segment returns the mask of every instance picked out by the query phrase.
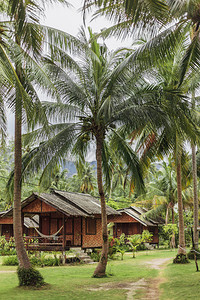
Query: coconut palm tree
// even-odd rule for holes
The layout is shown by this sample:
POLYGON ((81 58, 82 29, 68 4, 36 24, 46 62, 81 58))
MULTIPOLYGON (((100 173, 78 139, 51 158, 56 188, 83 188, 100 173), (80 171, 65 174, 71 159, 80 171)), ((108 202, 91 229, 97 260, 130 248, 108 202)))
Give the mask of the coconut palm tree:
POLYGON ((78 174, 78 176, 80 180, 80 191, 83 193, 91 193, 93 190, 94 192, 95 182, 94 171, 91 165, 87 162, 83 164, 80 164, 79 160, 78 162, 77 160, 76 167, 78 174))
POLYGON ((123 49, 109 52, 105 44, 100 45, 95 38, 90 29, 90 42, 88 42, 85 33, 81 29, 77 44, 82 45, 82 52, 79 57, 73 58, 67 53, 58 48, 53 54, 53 62, 49 57, 46 61, 46 67, 54 80, 54 84, 60 93, 61 103, 44 103, 43 107, 52 124, 47 135, 44 129, 38 129, 34 132, 25 136, 25 141, 30 143, 43 139, 42 143, 31 152, 24 166, 24 173, 30 168, 38 169, 43 165, 45 173, 50 171, 53 165, 69 154, 79 156, 84 162, 87 152, 96 151, 97 171, 97 179, 98 191, 101 202, 102 226, 102 238, 103 242, 101 258, 93 276, 105 276, 107 260, 108 246, 107 221, 103 176, 104 172, 106 184, 109 184, 112 171, 110 148, 116 150, 129 169, 132 180, 138 193, 144 188, 142 177, 142 170, 137 156, 125 138, 130 131, 148 124, 151 129, 155 126, 159 127, 168 120, 163 117, 163 113, 156 101, 155 95, 150 92, 148 81, 143 77, 134 76, 123 64, 124 58, 130 53, 123 49))
POLYGON ((172 222, 174 225, 174 207, 177 201, 177 192, 176 173, 174 168, 175 164, 171 155, 169 155, 168 160, 161 163, 155 163, 156 166, 150 174, 149 177, 149 182, 147 182, 146 187, 147 193, 138 197, 136 204, 138 205, 142 205, 150 209, 147 214, 150 218, 151 214, 158 215, 165 210, 165 224, 168 224, 169 217, 169 213, 171 210, 172 222))
POLYGON ((179 254, 184 254, 185 250, 183 213, 182 194, 182 175, 184 171, 183 167, 184 153, 184 141, 187 139, 196 141, 195 130, 197 135, 199 131, 195 129, 195 122, 191 114, 192 108, 190 100, 190 86, 193 74, 188 73, 187 78, 183 81, 181 87, 178 80, 180 71, 179 60, 185 50, 183 45, 177 48, 177 54, 168 62, 157 68, 158 72, 158 86, 160 90, 159 94, 160 100, 163 104, 167 114, 173 124, 173 130, 162 128, 161 132, 155 134, 147 129, 146 133, 142 132, 145 143, 145 147, 139 149, 143 151, 143 157, 148 156, 150 151, 152 156, 156 153, 165 154, 169 151, 172 151, 175 161, 177 177, 177 191, 178 201, 179 223, 179 254), (156 150, 156 144, 158 147, 156 150))
MULTIPOLYGON (((15 158, 14 181, 14 210, 13 217, 14 233, 16 248, 19 264, 22 269, 30 269, 31 267, 27 254, 24 247, 21 222, 21 169, 22 163, 21 159, 22 153, 21 137, 22 125, 26 120, 28 124, 36 124, 40 118, 45 123, 45 117, 40 108, 40 102, 34 86, 38 86, 49 89, 53 87, 50 80, 41 68, 39 61, 41 57, 41 53, 43 44, 43 28, 39 26, 39 16, 42 14, 43 10, 39 4, 44 4, 44 1, 35 1, 9 0, 4 2, 4 6, 1 7, 2 11, 7 14, 7 20, 1 23, 0 61, 1 73, 4 73, 4 81, 6 84, 2 85, 1 79, 1 95, 4 91, 6 86, 9 93, 3 94, 2 99, 6 100, 8 104, 15 114, 15 158), (37 118, 35 112, 38 111, 37 118)), ((61 0, 60 2, 66 2, 61 0)))

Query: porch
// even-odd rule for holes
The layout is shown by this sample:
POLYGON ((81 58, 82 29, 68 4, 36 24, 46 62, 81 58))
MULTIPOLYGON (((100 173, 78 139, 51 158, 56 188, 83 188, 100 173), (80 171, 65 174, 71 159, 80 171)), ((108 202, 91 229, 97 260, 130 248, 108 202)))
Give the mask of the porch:
POLYGON ((26 250, 45 251, 63 251, 68 250, 72 247, 81 247, 83 239, 82 224, 83 222, 82 217, 68 217, 62 213, 56 212, 49 213, 42 213, 35 215, 28 213, 23 213, 22 218, 24 219, 28 218, 32 220, 38 219, 38 227, 29 227, 28 230, 23 225, 24 241, 26 250))

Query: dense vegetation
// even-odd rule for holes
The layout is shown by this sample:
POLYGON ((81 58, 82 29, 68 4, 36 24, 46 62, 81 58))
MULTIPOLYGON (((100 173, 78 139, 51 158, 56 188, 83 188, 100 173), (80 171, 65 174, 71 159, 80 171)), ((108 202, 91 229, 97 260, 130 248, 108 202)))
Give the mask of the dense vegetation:
MULTIPOLYGON (((199 144, 199 119, 198 106, 200 51, 200 31, 199 0, 181 1, 156 1, 84 0, 84 12, 93 7, 98 7, 95 16, 104 15, 116 23, 113 26, 102 31, 103 42, 88 28, 89 38, 82 27, 77 38, 64 32, 40 25, 40 17, 45 11, 45 5, 55 1, 40 1, 6 0, 0 7, 0 12, 3 19, 0 24, 0 127, 2 146, 0 165, 1 169, 0 185, 1 193, 0 209, 6 209, 13 205, 14 209, 14 234, 19 266, 18 274, 22 285, 30 285, 30 277, 43 284, 42 276, 33 270, 24 247, 21 223, 21 200, 29 195, 31 191, 49 191, 53 188, 92 194, 100 198, 101 204, 103 244, 100 261, 94 273, 96 277, 105 276, 108 256, 108 242, 106 203, 116 208, 133 204, 145 206, 150 209, 146 216, 158 215, 164 217, 166 225, 162 230, 172 248, 176 246, 178 236, 178 254, 185 262, 185 247, 188 242, 185 227, 191 232, 192 217, 194 221, 193 235, 193 248, 198 249, 198 175, 199 168, 196 148, 199 144), (138 41, 129 49, 108 50, 105 38, 115 34, 119 37, 131 35, 138 41), (14 146, 5 147, 6 133, 6 123, 5 110, 6 104, 13 110, 15 118, 15 129, 14 146), (63 168, 64 162, 70 155, 76 162, 77 174, 67 178, 67 170, 63 168), (97 170, 95 170, 85 161, 90 151, 96 151, 97 170), (50 96, 52 101, 42 103, 38 95, 39 89, 50 96), (22 137, 22 124, 27 124, 27 133, 22 137), (192 155, 187 152, 190 144, 192 155)), ((64 4, 68 3, 63 0, 57 0, 64 4)))

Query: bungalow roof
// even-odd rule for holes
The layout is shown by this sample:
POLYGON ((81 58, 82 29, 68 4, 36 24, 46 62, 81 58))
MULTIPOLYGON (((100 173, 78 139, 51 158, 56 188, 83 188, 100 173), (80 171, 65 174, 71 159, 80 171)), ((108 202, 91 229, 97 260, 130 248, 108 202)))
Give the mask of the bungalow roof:
POLYGON ((147 219, 144 214, 148 211, 144 208, 132 206, 130 207, 117 210, 121 213, 124 212, 145 226, 157 226, 157 225, 162 223, 162 221, 158 222, 157 220, 147 219))
MULTIPOLYGON (((55 190, 54 192, 55 194, 60 196, 66 201, 72 205, 82 210, 89 215, 97 214, 101 214, 101 206, 100 201, 96 198, 88 194, 77 193, 73 193, 64 191, 59 191, 55 190)), ((107 215, 119 215, 120 213, 108 206, 107 207, 107 215)))
MULTIPOLYGON (((39 199, 49 205, 50 205, 59 211, 69 216, 80 216, 87 217, 92 216, 96 214, 101 214, 101 208, 100 201, 89 194, 75 193, 54 190, 51 194, 45 193, 34 193, 29 197, 22 202, 22 209, 30 203, 36 199, 39 199)), ((107 205, 107 215, 119 215, 121 214, 107 205)), ((12 215, 14 209, 11 209, 0 216, 7 216, 12 215)))

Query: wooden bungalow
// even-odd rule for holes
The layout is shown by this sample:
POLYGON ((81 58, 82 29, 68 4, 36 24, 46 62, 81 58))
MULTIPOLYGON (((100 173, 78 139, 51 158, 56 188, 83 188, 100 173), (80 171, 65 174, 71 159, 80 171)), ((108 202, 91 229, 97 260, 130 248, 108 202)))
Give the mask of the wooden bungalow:
POLYGON ((126 236, 131 235, 138 234, 142 234, 143 230, 147 230, 151 233, 153 234, 152 241, 149 243, 153 244, 158 245, 159 243, 158 224, 162 224, 162 220, 154 220, 145 218, 144 214, 148 211, 146 209, 132 206, 128 208, 119 209, 120 215, 116 216, 108 216, 108 221, 113 223, 113 225, 111 230, 114 237, 119 237, 123 232, 126 236))
MULTIPOLYGON (((65 192, 66 191, 54 191, 50 194, 44 193, 34 193, 22 202, 22 217, 23 231, 26 235, 25 239, 27 248, 29 250, 65 250, 71 247, 92 248, 102 246, 101 211, 100 201, 90 195, 86 194, 65 192)), ((0 221, 1 235, 5 235, 7 239, 13 235, 13 209, 10 210, 0 215, 0 221)), ((108 216, 120 215, 121 214, 107 205, 107 212, 108 216)))

